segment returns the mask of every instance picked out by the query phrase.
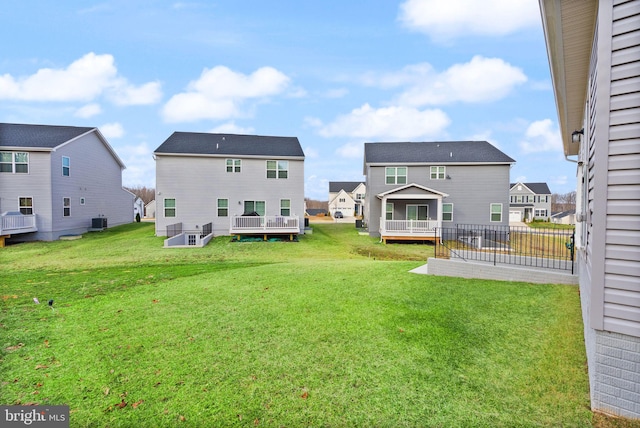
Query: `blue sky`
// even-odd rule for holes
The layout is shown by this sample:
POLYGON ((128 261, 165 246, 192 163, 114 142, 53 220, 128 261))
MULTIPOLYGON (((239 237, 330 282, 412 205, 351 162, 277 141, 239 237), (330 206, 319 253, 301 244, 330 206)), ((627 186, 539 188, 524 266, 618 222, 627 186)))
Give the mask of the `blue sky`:
POLYGON ((305 196, 326 201, 329 181, 362 181, 363 142, 487 140, 517 161, 511 172, 511 181, 546 181, 554 194, 575 190, 575 165, 564 160, 537 0, 381 0, 267 1, 261 0, 181 1, 123 0, 89 1, 7 0, 0 11, 0 122, 98 127, 128 167, 123 174, 124 186, 155 186, 155 166, 151 153, 174 131, 219 132, 298 137, 305 152, 305 196))

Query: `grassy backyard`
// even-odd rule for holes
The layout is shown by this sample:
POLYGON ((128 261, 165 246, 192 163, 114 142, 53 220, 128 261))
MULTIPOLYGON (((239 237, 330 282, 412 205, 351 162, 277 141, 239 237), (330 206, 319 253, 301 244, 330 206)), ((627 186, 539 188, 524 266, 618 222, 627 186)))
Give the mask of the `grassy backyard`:
MULTIPOLYGON (((434 254, 431 245, 384 245, 359 233, 349 224, 319 224, 298 242, 232 243, 228 237, 216 238, 205 248, 164 249, 151 224, 139 223, 88 234, 81 240, 13 245, 0 250, 0 333, 0 404, 68 404, 71 410, 71 426, 113 427, 228 426, 530 427, 547 426, 583 427, 595 425, 589 406, 578 289, 570 286, 502 282, 426 276, 407 272, 434 254), (54 298, 53 310, 45 303, 54 298)), ((597 426, 613 426, 598 418, 597 426)))

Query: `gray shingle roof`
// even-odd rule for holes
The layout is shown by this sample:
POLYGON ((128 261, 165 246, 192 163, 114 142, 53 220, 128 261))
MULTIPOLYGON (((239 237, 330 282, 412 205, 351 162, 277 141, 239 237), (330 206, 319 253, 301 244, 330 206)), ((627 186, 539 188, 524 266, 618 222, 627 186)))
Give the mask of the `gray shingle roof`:
MULTIPOLYGON (((527 187, 529 189, 536 194, 542 195, 543 194, 551 194, 551 192, 546 182, 534 182, 532 183, 520 183, 527 187)), ((510 189, 512 189, 517 183, 510 183, 510 189)))
POLYGON ((305 157, 297 137, 285 137, 267 136, 224 134, 181 132, 175 132, 157 148, 154 153, 159 154, 196 154, 211 155, 283 157, 305 157))
POLYGON ((364 182, 358 181, 340 181, 338 182, 329 182, 329 192, 334 193, 341 191, 339 190, 344 190, 349 193, 353 191, 359 185, 364 182))
POLYGON ((48 148, 54 148, 72 139, 88 132, 96 128, 88 127, 58 126, 46 125, 16 124, 0 123, 0 147, 48 148))
POLYGON ((446 142, 387 142, 365 143, 364 158, 364 163, 451 163, 515 163, 513 159, 486 141, 448 141, 446 142))

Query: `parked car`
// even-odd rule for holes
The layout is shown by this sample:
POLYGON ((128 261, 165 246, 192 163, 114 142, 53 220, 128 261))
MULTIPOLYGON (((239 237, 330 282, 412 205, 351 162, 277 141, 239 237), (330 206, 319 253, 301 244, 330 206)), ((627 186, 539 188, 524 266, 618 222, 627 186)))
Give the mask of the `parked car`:
POLYGON ((334 218, 344 218, 344 217, 341 211, 336 211, 334 214, 334 218))

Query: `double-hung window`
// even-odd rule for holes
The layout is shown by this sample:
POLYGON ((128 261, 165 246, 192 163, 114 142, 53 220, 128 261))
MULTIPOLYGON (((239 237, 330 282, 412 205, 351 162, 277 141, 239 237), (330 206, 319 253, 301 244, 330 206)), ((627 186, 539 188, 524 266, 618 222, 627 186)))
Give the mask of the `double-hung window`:
POLYGON ((289 162, 280 160, 276 161, 277 160, 267 160, 266 168, 267 178, 284 179, 288 179, 289 162))
POLYGON ((226 172, 231 173, 240 173, 241 171, 241 160, 239 159, 226 159, 226 172))
POLYGON ((65 176, 70 176, 70 158, 66 156, 62 156, 62 175, 65 176))
POLYGON ((19 200, 19 209, 21 213, 25 215, 29 215, 33 214, 33 201, 31 197, 20 197, 19 200))
POLYGON ((63 200, 63 215, 64 217, 68 217, 70 216, 71 204, 71 198, 67 197, 64 197, 63 200))
POLYGON ((224 199, 220 198, 218 199, 217 200, 217 213, 218 217, 227 217, 229 212, 228 208, 228 199, 224 199))
POLYGON ((430 169, 430 179, 435 180, 444 180, 446 177, 445 170, 445 166, 431 166, 430 169))
POLYGON ((453 203, 443 203, 442 206, 442 221, 452 222, 453 220, 453 203))
POLYGON ((490 221, 493 222, 501 222, 502 220, 502 204, 500 203, 492 203, 490 206, 490 221))
POLYGON ((280 202, 280 215, 283 216, 290 216, 291 214, 291 203, 290 199, 281 199, 280 202))
POLYGON ((394 208, 394 204, 392 203, 386 203, 385 212, 385 219, 388 220, 393 220, 394 208))
POLYGON ((408 167, 385 167, 385 184, 407 184, 407 173, 408 167))
POLYGON ((165 198, 164 201, 164 216, 167 217, 175 217, 176 215, 176 202, 175 198, 165 198))

